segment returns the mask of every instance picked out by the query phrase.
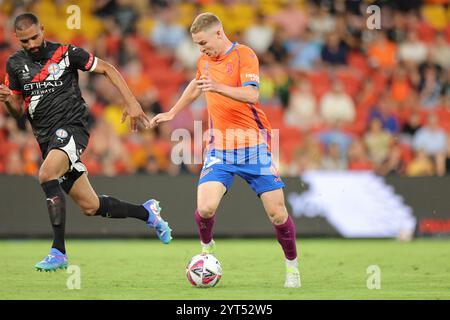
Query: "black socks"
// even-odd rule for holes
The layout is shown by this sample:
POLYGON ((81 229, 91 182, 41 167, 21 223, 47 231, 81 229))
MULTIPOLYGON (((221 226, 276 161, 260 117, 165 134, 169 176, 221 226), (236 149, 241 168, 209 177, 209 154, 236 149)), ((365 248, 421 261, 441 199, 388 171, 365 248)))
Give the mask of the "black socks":
POLYGON ((64 240, 65 232, 65 222, 66 216, 65 197, 63 191, 59 184, 58 180, 55 179, 42 183, 41 186, 44 191, 46 195, 47 206, 51 223, 52 225, 54 236, 54 240, 51 248, 55 248, 65 254, 65 244, 64 240))
POLYGON ((141 205, 136 205, 125 202, 108 196, 102 195, 99 197, 100 205, 96 215, 100 215, 107 218, 124 218, 131 217, 139 219, 146 222, 149 218, 149 214, 147 210, 141 205))
MULTIPOLYGON (((47 206, 49 215, 53 230, 54 238, 52 248, 57 249, 64 254, 66 253, 65 248, 65 231, 66 209, 65 195, 57 179, 42 183, 41 186, 46 195, 47 206)), ((132 217, 147 222, 149 215, 148 211, 141 205, 135 205, 107 196, 101 195, 103 196, 99 196, 100 205, 96 215, 100 215, 109 218, 123 218, 132 217)))

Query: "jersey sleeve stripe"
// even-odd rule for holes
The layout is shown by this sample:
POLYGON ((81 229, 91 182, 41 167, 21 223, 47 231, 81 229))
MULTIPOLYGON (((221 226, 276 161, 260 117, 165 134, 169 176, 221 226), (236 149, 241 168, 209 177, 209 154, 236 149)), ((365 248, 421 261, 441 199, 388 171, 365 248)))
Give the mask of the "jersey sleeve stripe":
POLYGON ((242 86, 244 87, 245 86, 252 85, 257 87, 258 89, 259 87, 259 83, 258 83, 254 81, 246 81, 248 82, 244 82, 242 86))
POLYGON ((97 65, 98 60, 97 57, 94 57, 92 64, 92 65, 88 70, 87 66, 85 69, 89 71, 89 72, 93 72, 95 69, 97 65))

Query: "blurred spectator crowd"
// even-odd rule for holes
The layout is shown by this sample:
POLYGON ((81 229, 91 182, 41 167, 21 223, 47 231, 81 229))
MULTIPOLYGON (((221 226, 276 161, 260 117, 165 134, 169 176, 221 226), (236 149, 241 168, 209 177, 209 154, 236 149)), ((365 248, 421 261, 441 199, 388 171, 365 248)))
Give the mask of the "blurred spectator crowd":
MULTIPOLYGON (((274 129, 280 129, 280 173, 284 176, 297 176, 308 170, 372 170, 380 175, 441 176, 450 171, 450 0, 351 1, 223 0, 172 1, 148 0, 15 1, 0 1, 0 78, 4 78, 6 59, 21 46, 14 37, 12 23, 16 15, 28 11, 36 13, 44 25, 47 39, 80 46, 116 66, 149 116, 170 109, 186 85, 194 76, 199 50, 191 41, 189 27, 194 17, 201 12, 213 12, 221 18, 229 38, 252 47, 260 59, 260 101, 274 129), (66 28, 67 6, 77 4, 81 10, 81 30, 66 28), (381 29, 368 29, 366 8, 373 3, 381 7, 381 29)), ((120 96, 104 77, 80 72, 80 86, 91 113, 91 137, 89 145, 82 158, 91 175, 118 175, 140 173, 177 175, 181 172, 199 173, 201 165, 188 163, 176 164, 171 161, 171 150, 178 141, 171 141, 171 133, 178 128, 193 130, 195 120, 202 120, 205 130, 207 125, 205 100, 201 98, 183 112, 173 121, 156 129, 130 133, 128 123, 121 124, 122 102, 120 96)), ((21 175, 36 175, 41 161, 40 152, 27 120, 11 118, 2 107, 0 113, 0 174, 21 175)))

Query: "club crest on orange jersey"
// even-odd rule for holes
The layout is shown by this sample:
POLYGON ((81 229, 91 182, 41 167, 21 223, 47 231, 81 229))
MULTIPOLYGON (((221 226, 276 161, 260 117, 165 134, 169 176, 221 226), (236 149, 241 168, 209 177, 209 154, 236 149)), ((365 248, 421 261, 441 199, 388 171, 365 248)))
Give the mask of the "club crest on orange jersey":
POLYGON ((226 71, 228 75, 231 75, 233 72, 233 63, 230 62, 226 64, 226 71))

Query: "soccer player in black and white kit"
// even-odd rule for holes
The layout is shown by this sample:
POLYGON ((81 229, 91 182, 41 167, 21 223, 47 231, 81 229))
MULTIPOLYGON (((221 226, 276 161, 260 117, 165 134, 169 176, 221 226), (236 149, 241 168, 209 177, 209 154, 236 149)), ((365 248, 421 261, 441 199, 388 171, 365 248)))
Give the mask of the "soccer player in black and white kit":
POLYGON ((132 217, 145 221, 148 226, 155 228, 159 239, 166 244, 172 239, 170 226, 161 218, 159 202, 153 199, 149 200, 142 205, 131 204, 108 196, 97 196, 88 179, 86 169, 79 157, 88 145, 89 133, 87 128, 88 108, 82 97, 78 83, 78 70, 92 72, 104 75, 119 91, 125 102, 122 122, 129 116, 132 131, 136 131, 139 125, 149 128, 149 120, 118 71, 111 65, 79 47, 51 42, 44 39, 44 29, 36 16, 30 13, 25 13, 16 17, 14 25, 15 34, 24 49, 10 56, 7 62, 5 84, 0 86, 0 100, 12 116, 19 117, 25 112, 31 124, 44 160, 39 171, 39 181, 46 196, 46 201, 54 235, 54 240, 49 254, 34 267, 39 270, 49 271, 66 268, 68 264, 64 241, 66 208, 64 191, 76 202, 84 214, 91 216, 98 215, 109 218, 121 218, 132 217))

